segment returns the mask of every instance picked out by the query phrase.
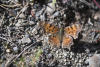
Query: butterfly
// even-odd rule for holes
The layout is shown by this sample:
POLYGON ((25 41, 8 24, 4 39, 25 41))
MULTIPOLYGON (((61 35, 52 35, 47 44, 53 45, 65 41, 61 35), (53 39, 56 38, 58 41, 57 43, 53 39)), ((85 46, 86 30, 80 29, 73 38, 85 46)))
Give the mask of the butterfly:
POLYGON ((41 25, 44 31, 44 33, 49 34, 50 34, 49 39, 48 40, 51 45, 59 47, 61 46, 62 48, 66 48, 70 49, 71 45, 73 45, 73 39, 77 39, 78 37, 78 35, 81 30, 81 25, 79 24, 73 24, 70 26, 64 27, 60 27, 59 29, 59 27, 49 23, 45 22, 40 22, 40 27, 41 25))

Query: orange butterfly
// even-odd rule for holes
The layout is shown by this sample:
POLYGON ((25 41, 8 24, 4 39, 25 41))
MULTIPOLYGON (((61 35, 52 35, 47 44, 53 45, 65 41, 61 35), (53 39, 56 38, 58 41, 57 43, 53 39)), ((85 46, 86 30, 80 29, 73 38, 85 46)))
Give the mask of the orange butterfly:
POLYGON ((68 26, 64 28, 62 27, 60 28, 54 25, 50 24, 46 22, 40 22, 40 24, 43 28, 45 33, 47 34, 51 34, 49 37, 49 43, 53 45, 53 46, 57 46, 58 47, 62 46, 62 48, 66 48, 70 49, 71 45, 73 45, 73 39, 74 39, 78 38, 78 34, 81 30, 81 28, 80 24, 74 24, 70 26, 68 26))

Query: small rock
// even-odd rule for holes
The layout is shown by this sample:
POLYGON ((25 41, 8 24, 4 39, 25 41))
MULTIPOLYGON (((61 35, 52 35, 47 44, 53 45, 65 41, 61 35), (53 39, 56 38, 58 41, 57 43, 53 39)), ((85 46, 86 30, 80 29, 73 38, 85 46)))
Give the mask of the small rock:
POLYGON ((12 51, 9 49, 7 49, 6 52, 9 53, 12 51))
POLYGON ((70 58, 72 58, 72 55, 70 55, 70 58))
POLYGON ((1 67, 5 67, 5 63, 3 63, 2 62, 1 67))
POLYGON ((86 60, 86 63, 89 62, 89 67, 100 67, 100 54, 94 54, 93 56, 86 60))
POLYGON ((34 18, 35 16, 35 11, 37 10, 33 9, 31 10, 31 14, 34 18))
POLYGON ((41 16, 44 10, 44 8, 40 10, 41 11, 36 12, 35 16, 36 20, 39 20, 40 16, 40 14, 41 16))
POLYGON ((16 46, 17 47, 13 47, 13 49, 17 54, 18 50, 18 47, 16 46))
POLYGON ((19 16, 20 18, 25 19, 25 17, 24 13, 21 13, 19 16))
POLYGON ((95 13, 94 18, 96 20, 98 20, 99 19, 100 21, 100 11, 99 11, 95 13))
POLYGON ((34 25, 36 23, 33 21, 29 21, 29 25, 34 25))
POLYGON ((20 27, 22 24, 22 20, 20 18, 17 23, 15 25, 16 27, 20 27))
POLYGON ((35 27, 32 31, 32 32, 34 35, 37 34, 37 29, 35 27))
POLYGON ((56 12, 51 16, 49 17, 52 18, 59 16, 60 12, 58 11, 56 12))
POLYGON ((50 6, 50 7, 47 6, 46 11, 47 11, 47 13, 49 14, 49 13, 52 14, 55 11, 55 5, 52 4, 52 3, 47 4, 50 6), (50 8, 50 7, 52 7, 50 8))
POLYGON ((17 27, 26 26, 30 24, 25 20, 21 19, 20 19, 19 19, 17 23, 14 25, 17 27))
POLYGON ((88 23, 89 25, 93 25, 93 23, 92 23, 90 18, 89 17, 88 23))
POLYGON ((42 15, 40 15, 40 17, 41 21, 45 21, 46 19, 44 14, 42 15))
POLYGON ((67 53, 64 52, 63 55, 66 56, 67 56, 67 53))
POLYGON ((20 41, 19 39, 19 43, 24 43, 22 44, 27 43, 31 43, 31 39, 28 37, 27 36, 23 37, 20 41))
POLYGON ((81 67, 82 66, 81 63, 78 63, 76 67, 81 67))
POLYGON ((79 62, 80 63, 83 61, 80 59, 79 62))
POLYGON ((64 63, 65 62, 68 60, 64 59, 64 63))
POLYGON ((48 54, 47 58, 48 57, 49 60, 51 58, 52 60, 53 56, 52 54, 48 54))

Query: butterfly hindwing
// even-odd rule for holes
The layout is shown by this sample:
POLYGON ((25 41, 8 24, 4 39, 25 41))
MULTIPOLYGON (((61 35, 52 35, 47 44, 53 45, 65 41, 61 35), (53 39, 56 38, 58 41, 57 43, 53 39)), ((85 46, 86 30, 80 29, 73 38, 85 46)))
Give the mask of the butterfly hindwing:
POLYGON ((73 40, 71 36, 65 35, 63 37, 62 44, 62 48, 66 48, 70 49, 71 45, 73 44, 73 40))
POLYGON ((52 44, 54 46, 60 47, 60 40, 58 35, 54 35, 56 36, 49 36, 49 40, 50 44, 52 44))

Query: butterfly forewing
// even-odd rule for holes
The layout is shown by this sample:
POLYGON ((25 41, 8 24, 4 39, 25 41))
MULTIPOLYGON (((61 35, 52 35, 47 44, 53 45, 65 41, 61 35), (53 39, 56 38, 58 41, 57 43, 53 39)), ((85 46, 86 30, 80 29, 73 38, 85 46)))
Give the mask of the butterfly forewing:
POLYGON ((59 30, 59 28, 53 25, 46 22, 41 22, 41 24, 40 24, 43 28, 45 32, 45 33, 52 34, 56 34, 59 30))
POLYGON ((78 33, 80 32, 80 28, 81 29, 79 24, 74 24, 71 26, 65 27, 65 29, 64 30, 66 35, 70 35, 71 36, 75 39, 78 38, 78 33))

